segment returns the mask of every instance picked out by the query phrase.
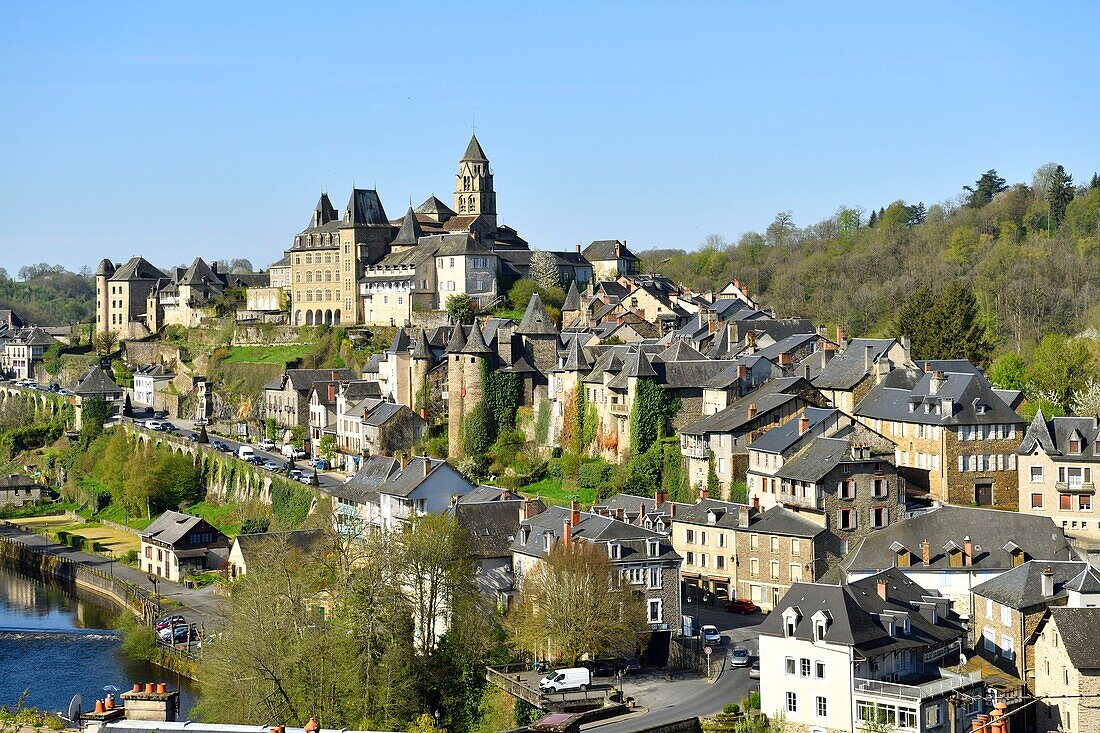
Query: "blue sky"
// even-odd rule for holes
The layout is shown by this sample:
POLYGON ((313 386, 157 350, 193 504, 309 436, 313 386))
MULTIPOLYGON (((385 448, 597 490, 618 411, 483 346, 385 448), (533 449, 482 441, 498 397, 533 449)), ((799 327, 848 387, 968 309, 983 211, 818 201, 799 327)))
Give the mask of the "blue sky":
POLYGON ((537 248, 559 249, 600 238, 625 238, 634 250, 660 246, 695 247, 712 231, 733 240, 745 230, 762 230, 780 210, 791 209, 800 226, 822 219, 842 205, 882 206, 897 198, 930 203, 952 197, 991 166, 1011 181, 1030 181, 1032 170, 1049 161, 1061 162, 1080 181, 1100 168, 1100 105, 1094 60, 1100 5, 1028 3, 844 3, 832 8, 822 3, 357 3, 342 5, 245 3, 3 3, 0 17, 0 264, 14 274, 21 264, 43 261, 76 267, 140 254, 165 267, 194 258, 248 257, 259 267, 274 261, 306 222, 322 186, 342 208, 352 185, 378 188, 391 219, 434 193, 450 205, 455 171, 473 122, 495 171, 499 213, 537 248))

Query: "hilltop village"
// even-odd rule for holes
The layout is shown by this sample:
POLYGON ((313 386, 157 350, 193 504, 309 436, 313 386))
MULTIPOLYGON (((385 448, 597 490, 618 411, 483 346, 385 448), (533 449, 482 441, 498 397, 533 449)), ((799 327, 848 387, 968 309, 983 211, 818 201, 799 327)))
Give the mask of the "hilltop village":
MULTIPOLYGON (((867 339, 762 306, 733 272, 723 288, 700 293, 644 267, 623 239, 598 239, 560 251, 532 249, 519 231, 500 223, 493 170, 481 143, 473 136, 458 163, 450 206, 435 196, 391 219, 377 190, 353 189, 340 210, 324 192, 264 271, 236 272, 210 259, 162 269, 153 251, 118 263, 103 258, 95 271, 94 362, 65 385, 48 366, 76 337, 65 330, 25 326, 16 313, 0 311, 0 362, 5 400, 29 398, 65 416, 60 434, 115 433, 133 451, 171 450, 194 466, 202 486, 188 501, 138 500, 133 572, 172 587, 202 577, 230 590, 263 563, 308 556, 334 537, 346 550, 398 537, 410 547, 448 521, 476 596, 508 625, 512 646, 481 681, 547 712, 582 710, 573 693, 630 688, 632 675, 688 669, 699 678, 667 682, 685 717, 716 713, 692 685, 714 684, 743 709, 722 714, 794 731, 964 731, 1001 725, 1030 730, 1095 730, 1100 660, 1100 574, 1090 561, 1100 537, 1091 467, 1100 459, 1100 426, 1095 415, 1022 418, 1023 391, 994 387, 981 367, 963 359, 915 359, 907 336, 867 339), (224 523, 224 506, 264 505, 271 518, 224 523), (593 609, 606 594, 615 605, 551 618, 554 602, 593 609), (262 383, 249 377, 240 364, 266 365, 262 383)), ((403 616, 417 653, 429 658, 458 623, 457 582, 449 579, 425 606, 423 573, 394 580, 395 593, 413 598, 403 616)), ((40 506, 51 489, 87 510, 91 494, 78 462, 0 483, 0 507, 40 506)), ((338 616, 341 606, 327 590, 307 594, 309 603, 338 616)), ((123 485, 108 499, 91 501, 94 516, 131 489, 123 485)), ((638 693, 638 702, 655 710, 662 693, 638 693)))

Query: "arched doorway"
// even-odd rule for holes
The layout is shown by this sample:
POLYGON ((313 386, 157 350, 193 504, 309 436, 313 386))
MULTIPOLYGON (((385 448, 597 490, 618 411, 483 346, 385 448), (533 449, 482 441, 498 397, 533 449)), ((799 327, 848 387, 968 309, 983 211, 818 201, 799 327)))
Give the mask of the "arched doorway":
POLYGON ((334 324, 338 326, 341 322, 341 312, 339 308, 334 311, 334 324))
POLYGON ((311 310, 307 310, 306 313, 306 322, 305 320, 307 326, 314 326, 314 312, 311 310))

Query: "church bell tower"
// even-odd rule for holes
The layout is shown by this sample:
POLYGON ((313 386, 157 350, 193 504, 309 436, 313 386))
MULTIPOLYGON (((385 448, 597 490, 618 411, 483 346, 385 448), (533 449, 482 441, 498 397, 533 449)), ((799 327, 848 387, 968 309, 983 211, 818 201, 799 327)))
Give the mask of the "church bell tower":
POLYGON ((489 162, 475 135, 471 139, 465 153, 460 161, 456 182, 454 201, 454 209, 459 216, 483 216, 495 229, 497 225, 495 192, 493 188, 493 177, 490 171, 489 162))

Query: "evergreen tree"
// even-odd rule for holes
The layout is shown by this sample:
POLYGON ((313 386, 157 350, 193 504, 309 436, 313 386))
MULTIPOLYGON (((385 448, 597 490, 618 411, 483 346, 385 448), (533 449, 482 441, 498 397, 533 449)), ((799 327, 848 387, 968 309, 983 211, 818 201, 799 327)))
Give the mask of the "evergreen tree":
POLYGON ((991 169, 981 175, 974 186, 964 186, 964 190, 969 191, 970 195, 966 205, 971 208, 981 208, 990 203, 996 194, 1007 190, 1006 180, 999 176, 995 169, 991 169))
POLYGON ((876 224, 877 220, 877 214, 876 210, 872 209, 870 215, 868 225, 870 228, 874 228, 876 224))
POLYGON ((1051 225, 1056 228, 1060 226, 1065 217, 1066 208, 1074 195, 1072 176, 1067 173, 1062 165, 1058 165, 1054 171, 1047 194, 1050 211, 1051 225))
POLYGON ((1093 190, 1100 189, 1100 174, 1094 172, 1089 184, 1089 191, 1093 190))
POLYGON ((989 358, 992 348, 973 292, 967 283, 959 281, 946 286, 938 293, 928 287, 914 291, 905 301, 899 310, 896 323, 896 334, 910 336, 912 353, 915 359, 965 359, 983 367, 989 358))

